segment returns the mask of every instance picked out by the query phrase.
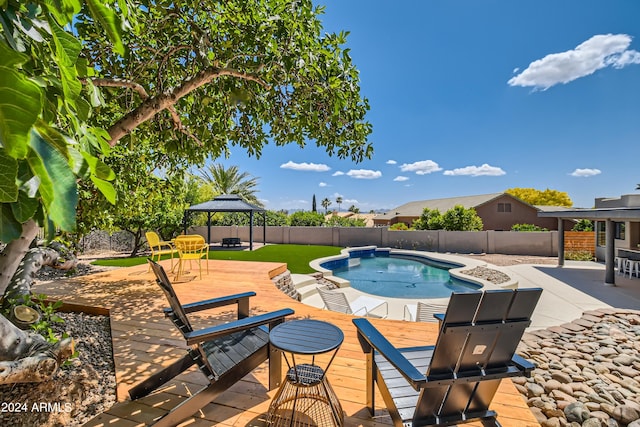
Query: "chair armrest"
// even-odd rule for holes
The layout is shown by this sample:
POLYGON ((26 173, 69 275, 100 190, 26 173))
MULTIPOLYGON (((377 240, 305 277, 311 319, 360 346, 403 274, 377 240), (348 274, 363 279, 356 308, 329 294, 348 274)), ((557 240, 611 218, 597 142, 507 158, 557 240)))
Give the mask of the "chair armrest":
POLYGON ((400 353, 367 319, 361 318, 351 320, 358 330, 358 338, 362 348, 365 353, 369 353, 374 349, 378 352, 390 362, 416 390, 427 381, 426 376, 415 368, 415 366, 400 353))
POLYGON ((524 372, 527 377, 531 377, 531 373, 535 368, 536 366, 532 363, 520 356, 516 354, 514 354, 512 358, 512 363, 517 367, 524 372))
MULTIPOLYGON (((191 313, 204 310, 220 307, 237 303, 242 300, 247 300, 251 297, 257 294, 254 292, 244 292, 246 293, 235 294, 207 300, 185 304, 182 306, 185 313, 191 313)), ((165 317, 174 311, 170 308, 164 308, 165 317)))
POLYGON ((240 331, 267 324, 280 321, 284 321, 284 317, 294 314, 293 310, 288 308, 256 316, 244 318, 236 321, 199 330, 185 333, 184 336, 188 345, 192 345, 211 340, 218 337, 228 335, 240 331))

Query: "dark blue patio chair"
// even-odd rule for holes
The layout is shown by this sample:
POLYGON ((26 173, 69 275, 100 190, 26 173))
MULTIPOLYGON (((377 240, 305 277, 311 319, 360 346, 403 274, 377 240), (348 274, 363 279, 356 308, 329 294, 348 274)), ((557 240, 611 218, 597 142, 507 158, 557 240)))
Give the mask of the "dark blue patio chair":
POLYGON ((406 348, 396 348, 365 318, 354 319, 359 341, 367 359, 367 406, 373 416, 374 410, 374 382, 378 385, 394 424, 399 427, 432 426, 446 426, 475 421, 479 421, 485 426, 499 426, 496 413, 488 408, 502 379, 517 376, 530 376, 534 365, 514 353, 524 331, 530 324, 530 319, 542 291, 538 288, 461 293, 452 293, 445 315, 436 315, 440 321, 439 334, 435 345, 406 348))
POLYGON ((158 285, 162 288, 171 307, 163 309, 165 316, 169 317, 184 337, 189 348, 184 356, 169 366, 130 389, 129 394, 133 401, 145 396, 195 364, 208 379, 209 384, 177 406, 155 423, 157 427, 176 425, 210 402, 265 361, 269 359, 269 390, 279 387, 281 380, 281 352, 269 345, 269 329, 283 322, 285 317, 295 313, 290 308, 255 316, 249 317, 249 298, 256 295, 253 291, 182 305, 178 299, 163 267, 154 261, 148 260, 156 276, 158 285), (225 306, 237 304, 237 320, 199 330, 193 330, 187 314, 225 306))

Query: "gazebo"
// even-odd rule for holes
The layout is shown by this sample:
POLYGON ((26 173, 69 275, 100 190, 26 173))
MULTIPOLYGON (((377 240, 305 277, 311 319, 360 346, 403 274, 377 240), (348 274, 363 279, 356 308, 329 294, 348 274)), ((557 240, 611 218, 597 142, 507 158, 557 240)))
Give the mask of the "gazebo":
POLYGON ((262 213, 263 217, 263 242, 266 242, 266 211, 262 208, 246 202, 243 198, 236 194, 220 195, 207 202, 191 206, 185 210, 184 219, 184 231, 186 235, 186 229, 187 219, 190 212, 207 212, 207 243, 210 244, 211 240, 211 216, 212 212, 243 212, 249 214, 250 223, 249 248, 253 250, 253 224, 254 212, 262 213))

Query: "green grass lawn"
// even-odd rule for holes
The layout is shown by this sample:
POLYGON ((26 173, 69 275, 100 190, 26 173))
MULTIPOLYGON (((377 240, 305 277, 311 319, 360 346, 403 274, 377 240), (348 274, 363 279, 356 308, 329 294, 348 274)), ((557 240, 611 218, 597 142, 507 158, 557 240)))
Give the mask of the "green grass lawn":
MULTIPOLYGON (((221 250, 209 251, 209 259, 251 261, 259 261, 282 262, 287 264, 289 269, 292 273, 305 274, 314 272, 308 265, 310 261, 317 258, 335 255, 340 253, 341 248, 330 246, 296 245, 284 245, 267 245, 253 251, 247 251, 221 250)), ((147 256, 140 257, 104 259, 97 260, 92 263, 93 265, 126 267, 138 265, 146 263, 147 256)), ((168 255, 161 259, 169 259, 168 255)))

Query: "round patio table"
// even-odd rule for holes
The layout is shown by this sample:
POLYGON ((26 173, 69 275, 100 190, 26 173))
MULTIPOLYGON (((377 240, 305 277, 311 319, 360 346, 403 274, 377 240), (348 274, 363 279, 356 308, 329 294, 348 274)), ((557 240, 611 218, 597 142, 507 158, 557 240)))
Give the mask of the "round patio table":
POLYGON ((301 320, 285 322, 272 329, 269 336, 271 345, 277 349, 282 350, 288 369, 286 377, 272 401, 268 413, 268 423, 273 426, 329 425, 338 426, 344 425, 344 413, 337 397, 326 377, 326 373, 334 359, 344 339, 344 333, 334 325, 322 321, 306 319, 301 320), (318 356, 327 353, 329 358, 324 360, 324 367, 320 366, 318 356))

